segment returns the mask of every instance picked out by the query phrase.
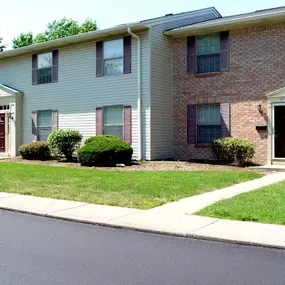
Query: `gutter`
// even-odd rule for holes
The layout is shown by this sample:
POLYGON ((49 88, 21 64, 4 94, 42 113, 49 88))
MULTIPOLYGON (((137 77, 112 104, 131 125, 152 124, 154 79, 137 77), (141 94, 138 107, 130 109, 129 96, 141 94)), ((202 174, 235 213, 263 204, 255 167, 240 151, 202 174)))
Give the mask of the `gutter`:
POLYGON ((142 158, 142 143, 141 126, 142 122, 141 117, 141 41, 139 37, 131 31, 131 27, 128 27, 127 30, 130 35, 137 40, 137 82, 138 90, 137 99, 138 119, 138 160, 141 160, 142 158))

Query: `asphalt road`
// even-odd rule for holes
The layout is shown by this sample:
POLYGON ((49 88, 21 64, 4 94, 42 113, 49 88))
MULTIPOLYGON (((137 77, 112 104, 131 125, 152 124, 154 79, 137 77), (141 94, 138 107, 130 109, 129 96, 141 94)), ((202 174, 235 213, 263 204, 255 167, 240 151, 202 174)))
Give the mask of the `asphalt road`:
POLYGON ((263 285, 285 284, 285 251, 212 242, 128 231, 57 220, 0 210, 0 285, 8 285, 52 285, 56 284, 81 285, 133 285, 137 284, 164 285, 206 285, 211 284, 224 285, 263 285))

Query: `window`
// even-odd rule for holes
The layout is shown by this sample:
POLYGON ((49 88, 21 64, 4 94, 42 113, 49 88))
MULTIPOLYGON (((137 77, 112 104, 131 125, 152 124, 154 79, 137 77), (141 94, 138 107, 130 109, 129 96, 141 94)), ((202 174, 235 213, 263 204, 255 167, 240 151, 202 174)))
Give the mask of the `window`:
POLYGON ((43 110, 37 112, 37 121, 38 137, 38 141, 46 141, 47 139, 47 138, 52 131, 52 111, 50 110, 43 110))
POLYGON ((123 107, 121 106, 109 106, 103 108, 103 134, 112 134, 117 136, 123 139, 123 107))
POLYGON ((214 34, 216 35, 211 35, 196 37, 196 45, 197 65, 197 73, 219 72, 220 70, 220 35, 218 34, 214 34))
POLYGON ((123 43, 123 39, 116 39, 118 40, 106 41, 105 40, 103 48, 104 60, 104 75, 109 75, 122 74, 123 72, 123 67, 124 63, 123 56, 123 48, 124 44, 123 43))
POLYGON ((39 54, 38 55, 37 77, 37 80, 38 84, 51 83, 52 81, 52 69, 53 61, 52 52, 49 53, 39 54))
POLYGON ((9 110, 10 108, 10 106, 8 105, 2 105, 4 106, 0 106, 0 110, 9 110))
POLYGON ((216 104, 211 104, 207 105, 197 105, 197 119, 196 117, 197 125, 197 143, 208 143, 216 139, 221 137, 221 122, 220 105, 216 104))

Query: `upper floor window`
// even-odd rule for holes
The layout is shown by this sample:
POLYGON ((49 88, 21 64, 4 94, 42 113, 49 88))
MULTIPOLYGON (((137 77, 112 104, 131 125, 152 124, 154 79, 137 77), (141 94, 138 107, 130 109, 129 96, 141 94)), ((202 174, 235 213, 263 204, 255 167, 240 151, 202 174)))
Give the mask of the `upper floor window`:
POLYGON ((187 73, 192 74, 201 74, 205 73, 218 72, 229 71, 229 67, 230 63, 229 58, 229 31, 224 31, 219 33, 203 36, 191 36, 187 37, 187 73))
POLYGON ((197 73, 201 73, 218 72, 220 71, 220 36, 219 34, 215 34, 213 35, 201 36, 196 38, 196 42, 197 64, 197 73))
POLYGON ((45 53, 37 54, 33 54, 32 57, 32 83, 33 85, 37 84, 41 84, 54 82, 58 82, 58 50, 53 50, 55 51, 45 53))
POLYGON ((37 76, 38 84, 49 83, 53 82, 52 81, 52 58, 52 52, 47 53, 39 54, 38 55, 38 65, 37 76))
POLYGON ((96 76, 101 77, 106 75, 129 74, 131 73, 132 59, 132 41, 131 36, 125 36, 124 38, 107 41, 96 41, 96 76))
POLYGON ((104 50, 104 75, 108 75, 121 74, 123 73, 124 58, 123 45, 123 39, 118 39, 110 41, 105 41, 103 46, 104 50))

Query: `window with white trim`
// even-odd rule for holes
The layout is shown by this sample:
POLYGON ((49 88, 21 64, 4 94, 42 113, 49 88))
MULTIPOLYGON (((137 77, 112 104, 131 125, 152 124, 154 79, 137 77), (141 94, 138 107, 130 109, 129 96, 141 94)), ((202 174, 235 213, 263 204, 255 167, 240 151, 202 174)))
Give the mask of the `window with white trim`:
POLYGON ((52 81, 52 71, 53 59, 52 52, 50 52, 48 53, 38 54, 37 80, 38 84, 51 83, 52 81))
POLYGON ((37 111, 37 121, 38 137, 38 141, 47 141, 47 138, 52 131, 52 110, 39 110, 41 111, 37 111))
POLYGON ((220 105, 218 104, 209 104, 205 105, 197 105, 197 113, 196 117, 197 127, 197 143, 208 143, 212 141, 221 137, 221 122, 220 105))
POLYGON ((197 65, 197 73, 201 73, 218 72, 220 71, 220 34, 215 34, 211 35, 201 36, 196 37, 196 45, 197 65))
POLYGON ((124 58, 123 60, 124 51, 123 53, 124 47, 123 39, 115 39, 117 40, 105 41, 103 45, 104 63, 104 75, 108 75, 123 74, 123 64, 124 58))
POLYGON ((117 136, 122 139, 123 139, 123 106, 105 106, 107 107, 103 107, 103 134, 112 134, 117 136))

